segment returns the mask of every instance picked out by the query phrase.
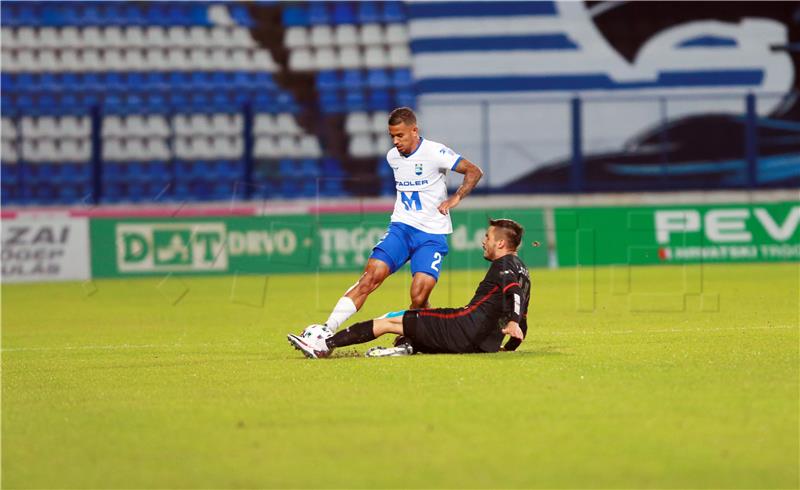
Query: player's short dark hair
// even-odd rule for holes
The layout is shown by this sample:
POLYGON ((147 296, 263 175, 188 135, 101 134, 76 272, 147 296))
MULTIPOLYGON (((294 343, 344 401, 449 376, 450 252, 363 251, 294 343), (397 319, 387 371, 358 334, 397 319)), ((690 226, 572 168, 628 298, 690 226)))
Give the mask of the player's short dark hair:
POLYGON ((388 125, 393 126, 398 124, 403 123, 407 125, 413 125, 417 123, 416 115, 412 109, 408 107, 400 107, 395 109, 391 112, 389 116, 388 125))
POLYGON ((512 246, 514 250, 517 250, 521 242, 524 231, 524 229, 520 224, 513 220, 509 219, 489 219, 489 225, 494 227, 502 232, 506 241, 512 246))

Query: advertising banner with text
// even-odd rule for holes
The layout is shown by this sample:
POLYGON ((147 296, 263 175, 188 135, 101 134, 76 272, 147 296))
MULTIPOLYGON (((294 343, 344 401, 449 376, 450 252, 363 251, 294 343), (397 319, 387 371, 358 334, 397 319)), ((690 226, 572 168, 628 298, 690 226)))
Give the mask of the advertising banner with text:
POLYGON ((25 217, 3 218, 2 223, 2 279, 3 283, 24 282, 39 282, 69 280, 86 280, 90 278, 89 257, 88 219, 63 216, 57 217, 25 217))
POLYGON ((800 261, 800 204, 795 202, 760 204, 669 205, 642 207, 563 208, 554 210, 558 266, 624 264, 634 265, 642 264, 718 262, 800 261))
MULTIPOLYGON (((373 247, 385 234, 388 224, 386 213, 364 213, 360 214, 344 214, 189 218, 157 218, 95 219, 91 220, 92 277, 112 277, 174 273, 202 274, 306 272, 329 271, 357 271, 364 267, 373 247)), ((530 268, 547 266, 547 247, 532 247, 532 241, 545 242, 544 219, 542 210, 523 210, 484 209, 460 211, 453 216, 454 231, 448 240, 450 252, 443 262, 444 269, 484 268, 481 244, 489 218, 505 217, 517 220, 526 228, 525 243, 520 253, 530 268)))

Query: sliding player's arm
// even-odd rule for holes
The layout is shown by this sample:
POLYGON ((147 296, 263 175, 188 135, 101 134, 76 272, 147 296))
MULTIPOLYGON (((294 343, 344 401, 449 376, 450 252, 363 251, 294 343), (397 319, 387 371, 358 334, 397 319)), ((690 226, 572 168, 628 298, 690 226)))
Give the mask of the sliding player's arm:
POLYGON ((515 350, 524 338, 527 330, 527 326, 522 315, 522 301, 523 293, 519 282, 512 282, 505 285, 503 289, 503 306, 504 314, 509 320, 506 326, 502 329, 502 333, 511 337, 502 350, 515 350))
POLYGON ((440 204, 438 208, 439 212, 443 214, 448 214, 448 210, 457 206, 463 198, 467 196, 472 191, 483 176, 483 172, 477 165, 462 157, 458 161, 453 170, 464 175, 464 177, 461 185, 454 194, 440 204))

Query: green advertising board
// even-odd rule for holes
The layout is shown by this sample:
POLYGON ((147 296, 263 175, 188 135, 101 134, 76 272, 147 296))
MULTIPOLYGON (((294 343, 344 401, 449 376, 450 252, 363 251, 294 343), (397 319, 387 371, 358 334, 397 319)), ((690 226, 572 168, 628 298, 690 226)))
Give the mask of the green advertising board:
MULTIPOLYGON (((386 232, 389 216, 385 213, 294 215, 233 217, 92 219, 90 225, 92 277, 109 277, 174 274, 213 274, 248 273, 257 274, 291 272, 356 271, 363 268, 373 247, 386 232)), ((519 253, 530 267, 547 266, 547 247, 532 247, 529 243, 535 240, 544 243, 544 219, 542 210, 513 210, 491 209, 458 211, 453 214, 454 233, 448 239, 450 251, 443 264, 445 269, 484 268, 481 245, 488 218, 504 217, 518 220, 526 229, 526 245, 519 253)))
POLYGON ((667 205, 661 206, 633 207, 562 208, 554 211, 558 266, 625 264, 629 265, 669 263, 781 261, 800 261, 800 205, 796 202, 761 204, 667 205))

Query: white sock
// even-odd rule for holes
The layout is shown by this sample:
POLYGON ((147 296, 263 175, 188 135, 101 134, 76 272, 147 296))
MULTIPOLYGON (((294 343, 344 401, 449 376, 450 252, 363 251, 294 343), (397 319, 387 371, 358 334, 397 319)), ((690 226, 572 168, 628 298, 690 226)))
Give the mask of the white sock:
POLYGON ((325 324, 329 327, 331 331, 336 332, 341 325, 343 323, 354 314, 358 311, 353 301, 348 296, 344 296, 338 300, 338 301, 325 324))

